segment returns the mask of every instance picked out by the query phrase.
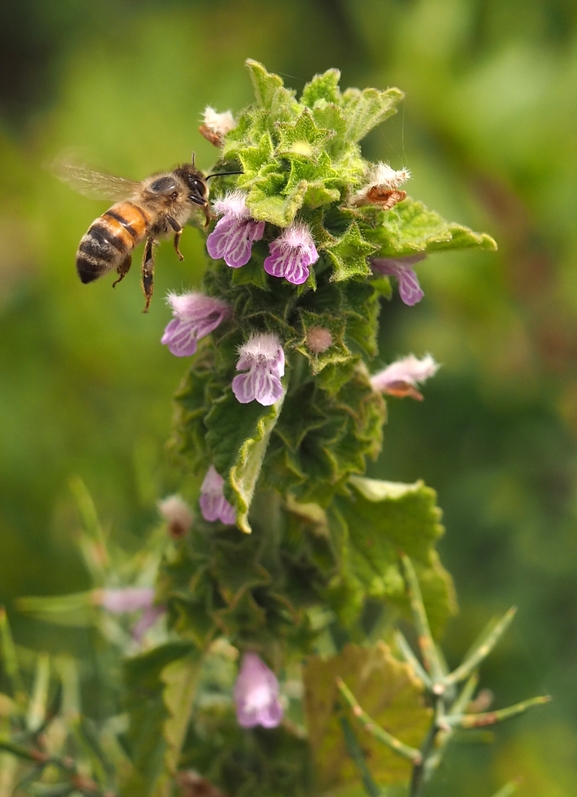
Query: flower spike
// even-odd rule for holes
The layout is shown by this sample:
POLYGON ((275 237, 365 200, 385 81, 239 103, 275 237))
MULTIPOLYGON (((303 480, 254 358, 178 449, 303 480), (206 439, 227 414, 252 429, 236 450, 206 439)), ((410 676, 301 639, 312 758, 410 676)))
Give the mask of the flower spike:
POLYGON ((270 406, 280 399, 283 393, 281 378, 284 374, 285 359, 283 349, 277 336, 272 333, 254 334, 248 341, 239 348, 240 356, 236 366, 237 370, 247 372, 238 375, 233 379, 232 388, 235 396, 240 403, 245 404, 255 400, 264 406, 270 406))
POLYGON ((179 295, 170 292, 167 297, 167 303, 171 306, 174 318, 169 322, 161 339, 161 343, 168 346, 172 354, 180 357, 193 355, 197 348, 197 341, 206 336, 216 329, 222 321, 230 317, 231 311, 228 305, 224 301, 195 292, 189 292, 179 295))
POLYGON ((283 716, 283 709, 279 700, 279 686, 277 678, 271 670, 256 653, 248 652, 243 654, 240 670, 234 688, 234 697, 238 722, 241 727, 250 728, 260 725, 265 728, 273 728, 279 725, 283 716))
POLYGON ((269 245, 269 255, 264 262, 264 270, 272 276, 284 278, 293 284, 300 285, 308 279, 309 273, 309 267, 315 263, 319 257, 313 238, 307 225, 299 222, 295 222, 284 230, 279 237, 269 245))
POLYGON ((262 239, 266 222, 253 220, 249 209, 246 204, 245 194, 240 190, 236 190, 227 194, 224 198, 213 202, 213 209, 216 214, 222 216, 207 239, 207 251, 212 259, 223 259, 230 268, 240 268, 250 260, 253 242, 262 239))
POLYGON ((388 258, 371 258, 370 262, 373 271, 381 275, 388 276, 394 276, 397 280, 401 299, 406 305, 411 306, 415 305, 423 298, 424 294, 421 288, 416 274, 411 266, 416 263, 422 260, 427 256, 424 252, 410 256, 396 259, 388 258))

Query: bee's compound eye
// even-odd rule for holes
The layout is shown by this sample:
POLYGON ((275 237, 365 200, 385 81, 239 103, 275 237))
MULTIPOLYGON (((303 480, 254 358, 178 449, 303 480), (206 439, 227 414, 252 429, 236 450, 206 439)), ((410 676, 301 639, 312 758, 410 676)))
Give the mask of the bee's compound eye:
POLYGON ((194 178, 193 183, 193 189, 201 196, 205 196, 206 192, 206 183, 198 178, 194 178))

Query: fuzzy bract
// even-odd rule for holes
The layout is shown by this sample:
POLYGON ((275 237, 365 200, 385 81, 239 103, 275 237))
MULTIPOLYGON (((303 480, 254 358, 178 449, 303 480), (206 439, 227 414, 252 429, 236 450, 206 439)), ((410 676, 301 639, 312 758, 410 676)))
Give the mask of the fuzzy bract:
POLYGON ((201 486, 201 493, 199 501, 201 511, 204 518, 208 521, 213 522, 218 520, 226 525, 234 525, 236 521, 236 516, 235 509, 225 497, 223 492, 224 480, 212 465, 210 467, 201 486))
POLYGON ((170 292, 167 297, 167 303, 171 306, 174 318, 169 322, 161 339, 161 343, 168 346, 172 354, 179 357, 192 355, 196 352, 198 340, 211 333, 224 320, 230 317, 231 311, 228 305, 224 301, 195 292, 189 292, 179 295, 170 292))
POLYGON ((393 276, 397 279, 400 297, 405 304, 409 306, 415 305, 423 298, 424 294, 421 288, 416 274, 411 266, 427 257, 424 252, 410 256, 396 259, 390 258, 370 258, 371 266, 374 272, 382 275, 393 276))
POLYGON ((264 262, 264 270, 272 276, 283 278, 292 283, 298 285, 304 283, 309 277, 309 267, 315 263, 319 257, 313 238, 307 225, 300 222, 295 222, 284 230, 269 246, 269 255, 264 262))
POLYGON ((207 133, 212 137, 205 136, 214 144, 221 146, 225 135, 237 126, 232 113, 230 110, 223 112, 218 112, 210 106, 206 106, 203 115, 203 127, 207 133))
POLYGON ((279 700, 279 686, 277 678, 271 670, 256 653, 247 652, 243 655, 240 669, 234 688, 234 699, 238 724, 244 728, 251 728, 260 725, 265 728, 273 728, 279 725, 283 716, 283 709, 279 700))
POLYGON ((250 260, 253 242, 262 239, 266 222, 254 220, 246 204, 245 194, 239 189, 228 194, 222 199, 213 202, 213 209, 216 214, 222 216, 207 239, 207 251, 212 259, 223 259, 229 267, 238 268, 246 264, 250 260))
POLYGON ((255 400, 264 406, 270 406, 280 399, 283 393, 281 379, 284 374, 285 359, 283 350, 278 337, 272 333, 262 333, 254 335, 244 344, 239 349, 240 356, 236 366, 236 370, 246 372, 236 376, 233 380, 232 387, 235 396, 240 403, 245 404, 255 400))
POLYGON ((427 355, 420 359, 411 354, 395 362, 371 377, 371 386, 376 391, 399 397, 409 396, 418 400, 422 400, 422 396, 416 389, 416 384, 425 381, 436 373, 439 367, 431 355, 427 355))
POLYGON ((169 534, 174 538, 179 538, 186 535, 190 530, 193 519, 192 511, 187 503, 178 495, 172 495, 158 502, 158 509, 161 516, 167 521, 169 534))

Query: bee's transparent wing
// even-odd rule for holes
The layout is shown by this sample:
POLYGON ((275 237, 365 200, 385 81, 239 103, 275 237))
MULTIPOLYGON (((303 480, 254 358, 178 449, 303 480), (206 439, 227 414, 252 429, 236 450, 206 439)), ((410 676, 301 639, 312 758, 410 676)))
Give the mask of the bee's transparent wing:
POLYGON ((78 192, 85 196, 98 199, 121 200, 129 198, 138 190, 140 183, 120 177, 93 170, 70 158, 59 158, 49 166, 50 171, 61 180, 69 184, 78 192))

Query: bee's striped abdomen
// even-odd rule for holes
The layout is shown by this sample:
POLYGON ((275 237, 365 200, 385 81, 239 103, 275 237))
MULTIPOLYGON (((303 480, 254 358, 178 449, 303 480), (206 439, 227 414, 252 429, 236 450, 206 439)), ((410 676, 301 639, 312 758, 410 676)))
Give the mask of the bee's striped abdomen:
POLYGON ((146 235, 150 221, 148 214, 134 203, 122 202, 115 205, 93 223, 81 240, 77 254, 76 265, 79 276, 83 283, 88 283, 116 268, 129 257, 132 250, 146 235))

